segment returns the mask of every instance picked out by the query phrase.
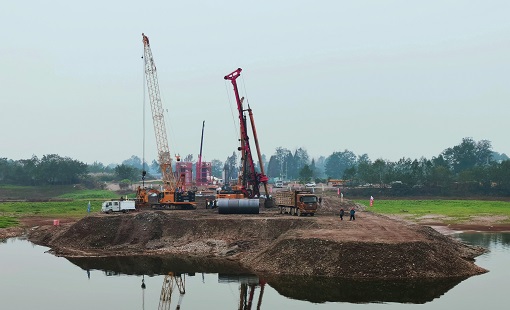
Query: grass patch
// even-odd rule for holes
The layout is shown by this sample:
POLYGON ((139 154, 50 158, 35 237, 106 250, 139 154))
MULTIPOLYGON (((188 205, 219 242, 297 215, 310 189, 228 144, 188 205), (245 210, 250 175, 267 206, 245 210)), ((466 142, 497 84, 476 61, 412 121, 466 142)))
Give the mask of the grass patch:
MULTIPOLYGON (((74 217, 79 218, 87 215, 88 202, 82 201, 70 201, 68 202, 8 202, 0 203, 0 213, 13 217, 30 216, 59 217, 57 216, 74 217)), ((101 205, 102 201, 91 201, 91 212, 99 212, 101 209, 101 205)))
MULTIPOLYGON (((446 216, 451 218, 456 222, 464 220, 477 216, 505 216, 510 217, 510 202, 494 201, 464 200, 376 200, 373 207, 367 207, 367 209, 375 213, 388 214, 407 214, 409 218, 416 219, 426 215, 434 214, 446 216)), ((368 205, 367 200, 355 201, 364 205, 368 205)))
POLYGON ((0 185, 0 199, 6 202, 0 202, 0 228, 4 228, 19 225, 19 218, 27 216, 36 216, 52 218, 66 217, 78 219, 87 215, 88 202, 90 201, 91 205, 91 213, 100 212, 102 202, 107 200, 120 198, 119 194, 112 191, 104 190, 95 190, 81 189, 72 185, 68 186, 28 186, 0 185))
POLYGON ((26 186, 4 185, 0 185, 0 198, 3 200, 25 200, 29 199, 34 200, 40 200, 54 198, 66 193, 76 191, 77 189, 70 185, 68 186, 26 186))
POLYGON ((4 185, 0 185, 0 200, 44 200, 59 199, 82 200, 87 200, 102 199, 100 200, 116 199, 120 198, 118 193, 106 190, 95 190, 81 189, 70 185, 68 186, 26 186, 4 185))
POLYGON ((106 190, 78 190, 59 195, 57 198, 77 200, 85 200, 102 199, 106 200, 111 199, 116 199, 120 198, 119 195, 114 192, 106 190))
POLYGON ((10 217, 0 216, 0 228, 6 228, 10 227, 17 226, 19 223, 18 219, 10 217))

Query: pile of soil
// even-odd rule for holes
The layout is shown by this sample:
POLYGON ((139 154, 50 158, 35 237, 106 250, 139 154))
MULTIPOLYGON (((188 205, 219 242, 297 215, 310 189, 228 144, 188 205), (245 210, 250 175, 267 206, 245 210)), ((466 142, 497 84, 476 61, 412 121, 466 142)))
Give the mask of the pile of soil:
POLYGON ((340 202, 332 202, 324 199, 318 214, 314 216, 299 217, 278 214, 276 210, 263 210, 257 215, 220 215, 214 210, 201 209, 190 211, 148 211, 129 214, 88 216, 75 223, 65 223, 60 226, 41 226, 30 230, 28 237, 32 242, 50 247, 54 254, 69 257, 154 255, 152 256, 178 255, 232 261, 253 272, 265 275, 290 275, 340 277, 356 279, 402 279, 467 277, 487 272, 474 264, 474 258, 485 250, 465 245, 430 228, 363 211, 363 207, 345 202, 346 208, 357 207, 356 221, 341 220, 335 215, 340 202))

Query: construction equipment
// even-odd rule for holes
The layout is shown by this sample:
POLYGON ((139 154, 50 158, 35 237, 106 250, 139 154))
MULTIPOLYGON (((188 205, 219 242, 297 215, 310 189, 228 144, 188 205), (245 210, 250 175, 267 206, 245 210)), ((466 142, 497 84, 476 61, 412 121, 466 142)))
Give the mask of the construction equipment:
POLYGON ((203 121, 202 131, 201 136, 200 150, 197 163, 196 164, 196 174, 195 183, 197 187, 201 190, 205 189, 209 184, 211 180, 210 181, 211 175, 211 164, 209 163, 202 162, 202 151, 203 147, 204 133, 205 121, 203 121))
POLYGON ((235 96, 239 115, 240 131, 240 145, 238 149, 241 153, 241 171, 239 175, 237 184, 228 189, 224 189, 217 194, 217 202, 218 212, 223 214, 228 213, 250 213, 259 214, 260 185, 263 184, 266 194, 265 203, 266 207, 270 205, 269 196, 267 188, 268 177, 264 174, 264 170, 252 111, 248 104, 248 110, 243 108, 243 98, 240 98, 236 80, 240 75, 242 68, 237 69, 223 78, 226 80, 230 80, 233 86, 235 96), (245 112, 248 112, 259 161, 260 173, 256 171, 249 140, 246 115, 245 112))
POLYGON ((265 280, 255 275, 241 274, 236 275, 224 274, 218 274, 218 283, 239 283, 239 301, 238 310, 251 310, 252 308, 255 292, 257 287, 261 288, 260 289, 256 307, 257 310, 260 310, 264 293, 265 286, 266 282, 265 280))
POLYGON ((260 310, 265 286, 265 281, 262 280, 257 284, 240 283, 240 295, 239 310, 251 310, 253 304, 253 300, 256 288, 258 285, 260 288, 260 290, 256 308, 258 310, 260 310))
POLYGON ((175 309, 178 310, 180 309, 181 303, 185 293, 185 275, 171 272, 169 272, 164 278, 161 292, 160 296, 160 300, 158 310, 169 310, 171 305, 171 300, 173 291, 176 285, 180 293, 179 300, 177 305, 175 309))
MULTIPOLYGON (((162 174, 163 186, 161 189, 138 187, 136 198, 137 207, 151 207, 155 209, 195 209, 195 194, 191 191, 187 191, 185 187, 184 176, 181 174, 177 179, 172 170, 172 160, 167 137, 162 105, 157 75, 156 66, 152 54, 148 37, 142 33, 144 48, 144 53, 145 75, 147 83, 158 152, 158 160, 162 174)), ((180 161, 179 155, 175 160, 180 161)))
POLYGON ((345 185, 347 181, 348 180, 336 179, 329 179, 327 184, 333 187, 341 187, 345 185))
POLYGON ((281 191, 275 192, 273 197, 276 206, 278 206, 280 214, 285 213, 298 216, 310 214, 312 217, 317 210, 318 206, 318 197, 310 191, 306 190, 294 190, 292 191, 281 191))

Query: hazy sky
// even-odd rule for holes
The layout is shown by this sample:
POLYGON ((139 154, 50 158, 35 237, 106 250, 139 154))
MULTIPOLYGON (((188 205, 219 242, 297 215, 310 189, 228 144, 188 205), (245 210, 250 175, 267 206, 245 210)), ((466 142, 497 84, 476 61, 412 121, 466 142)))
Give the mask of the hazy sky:
POLYGON ((119 163, 132 155, 143 156, 143 118, 144 100, 146 111, 146 161, 155 160, 157 152, 148 98, 144 96, 142 31, 149 37, 159 79, 171 152, 198 157, 202 122, 206 121, 203 160, 226 159, 237 147, 237 113, 231 85, 222 78, 239 67, 244 69, 237 83, 253 109, 261 150, 269 158, 279 146, 294 150, 302 146, 313 157, 347 149, 358 155, 366 153, 373 160, 380 158, 394 161, 404 157, 416 158, 436 156, 445 149, 459 144, 464 137, 491 140, 494 151, 510 155, 509 123, 510 75, 510 0, 395 1, 388 0, 274 1, 162 1, 52 1, 0 1, 0 22, 2 37, 0 48, 1 156, 16 160, 56 153, 85 162, 119 163))

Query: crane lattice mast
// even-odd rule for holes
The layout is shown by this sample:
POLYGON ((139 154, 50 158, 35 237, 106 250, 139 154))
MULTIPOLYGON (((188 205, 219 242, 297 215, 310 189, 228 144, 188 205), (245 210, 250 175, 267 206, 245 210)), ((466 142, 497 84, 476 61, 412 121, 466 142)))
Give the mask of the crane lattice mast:
POLYGON ((172 169, 172 160, 167 138, 162 103, 160 94, 156 67, 151 50, 149 42, 149 38, 142 33, 143 39, 144 51, 145 74, 148 90, 154 126, 156 140, 158 151, 158 157, 164 183, 170 190, 174 190, 175 184, 175 178, 172 169))

